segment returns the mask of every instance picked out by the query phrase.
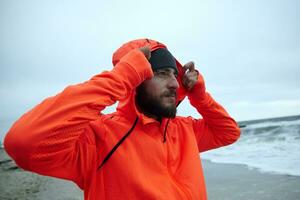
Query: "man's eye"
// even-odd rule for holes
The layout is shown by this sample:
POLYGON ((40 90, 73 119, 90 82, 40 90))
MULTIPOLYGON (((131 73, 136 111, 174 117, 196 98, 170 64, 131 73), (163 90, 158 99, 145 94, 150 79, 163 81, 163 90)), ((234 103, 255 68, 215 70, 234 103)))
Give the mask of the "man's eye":
POLYGON ((156 74, 160 76, 167 76, 169 74, 167 72, 163 71, 158 71, 156 74))

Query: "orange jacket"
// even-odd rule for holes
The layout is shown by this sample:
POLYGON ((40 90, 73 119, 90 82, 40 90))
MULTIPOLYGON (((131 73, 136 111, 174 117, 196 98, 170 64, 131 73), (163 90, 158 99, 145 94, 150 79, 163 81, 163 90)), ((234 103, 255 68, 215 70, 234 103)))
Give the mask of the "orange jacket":
MULTIPOLYGON (((191 103, 202 115, 203 119, 194 119, 190 117, 177 117, 173 119, 163 119, 161 123, 145 116, 137 111, 134 100, 135 89, 141 82, 153 76, 150 64, 141 51, 132 49, 150 44, 151 49, 166 46, 151 40, 137 40, 120 48, 114 55, 113 62, 115 66, 111 71, 107 71, 93 77, 89 81, 76 85, 70 86, 55 96, 48 98, 20 118, 11 128, 5 138, 4 145, 7 152, 16 162, 22 168, 44 175, 71 180, 84 190, 84 197, 89 200, 100 199, 116 200, 125 199, 153 199, 180 200, 185 199, 206 200, 206 193, 204 178, 199 153, 211 149, 230 144, 238 139, 240 131, 236 123, 219 104, 215 102, 208 93, 200 97, 196 87, 193 92, 187 95, 191 103), (104 165, 99 167, 107 155, 127 132, 131 132, 128 137, 111 156, 104 165), (116 112, 106 115, 99 113, 107 106, 113 105, 116 101, 120 101, 116 112)), ((182 89, 180 98, 185 97, 182 89)))

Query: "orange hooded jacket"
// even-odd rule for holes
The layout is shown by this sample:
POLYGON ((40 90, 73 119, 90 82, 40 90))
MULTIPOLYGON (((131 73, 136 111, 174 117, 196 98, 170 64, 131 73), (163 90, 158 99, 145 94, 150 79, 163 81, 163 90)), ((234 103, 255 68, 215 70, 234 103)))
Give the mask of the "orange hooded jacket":
MULTIPOLYGON (((206 200, 206 191, 199 153, 211 149, 230 144, 237 140, 240 134, 237 124, 217 102, 207 93, 201 96, 196 85, 192 92, 186 93, 182 87, 178 91, 178 101, 183 99, 186 94, 192 105, 202 114, 203 119, 194 119, 190 117, 177 117, 173 119, 163 119, 161 123, 145 116, 137 111, 134 100, 135 88, 145 80, 154 76, 149 63, 142 52, 136 49, 148 45, 152 51, 158 48, 166 48, 166 46, 153 40, 142 39, 129 42, 116 51, 113 57, 114 68, 93 77, 89 81, 76 85, 70 86, 55 96, 48 98, 20 118, 11 128, 5 138, 4 145, 7 152, 16 162, 22 168, 44 175, 71 180, 84 190, 84 198, 90 200, 102 199, 113 200, 128 199, 132 200, 137 199, 181 200, 185 199, 206 200), (107 106, 113 105, 116 101, 120 101, 116 112, 106 115, 99 113, 107 106), (105 164, 101 165, 111 151, 126 133, 131 133, 110 157, 105 164)), ((182 72, 180 63, 177 62, 179 77, 182 72)))

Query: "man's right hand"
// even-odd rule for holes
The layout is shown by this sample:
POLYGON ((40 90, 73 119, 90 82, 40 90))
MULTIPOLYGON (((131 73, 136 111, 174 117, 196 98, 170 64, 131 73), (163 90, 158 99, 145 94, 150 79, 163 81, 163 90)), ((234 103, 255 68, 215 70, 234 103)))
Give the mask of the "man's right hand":
POLYGON ((139 48, 142 53, 144 54, 148 61, 151 57, 151 51, 149 46, 145 46, 140 48, 139 48))

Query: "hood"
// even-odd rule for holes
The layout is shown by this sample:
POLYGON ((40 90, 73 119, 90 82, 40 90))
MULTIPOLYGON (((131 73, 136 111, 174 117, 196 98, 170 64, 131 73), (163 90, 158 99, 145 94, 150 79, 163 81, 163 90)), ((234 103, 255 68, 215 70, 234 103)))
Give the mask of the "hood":
MULTIPOLYGON (((157 41, 149 39, 136 39, 138 40, 133 40, 128 42, 124 44, 118 49, 114 52, 112 59, 112 62, 114 66, 120 61, 122 57, 126 55, 129 52, 134 49, 137 49, 145 46, 149 46, 151 51, 151 52, 157 49, 162 48, 167 48, 167 46, 157 41)), ((139 113, 135 105, 135 90, 122 100, 120 100, 118 105, 117 110, 123 113, 128 116, 128 113, 138 113, 136 114, 145 121, 147 117, 143 116, 143 114, 139 113)), ((185 91, 182 85, 182 83, 181 78, 184 72, 183 73, 182 65, 178 62, 179 61, 175 58, 178 71, 178 76, 177 80, 179 84, 179 87, 177 91, 177 104, 179 104, 185 97, 185 91)), ((134 117, 136 116, 131 116, 134 117)))

